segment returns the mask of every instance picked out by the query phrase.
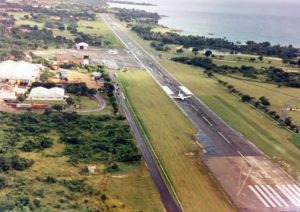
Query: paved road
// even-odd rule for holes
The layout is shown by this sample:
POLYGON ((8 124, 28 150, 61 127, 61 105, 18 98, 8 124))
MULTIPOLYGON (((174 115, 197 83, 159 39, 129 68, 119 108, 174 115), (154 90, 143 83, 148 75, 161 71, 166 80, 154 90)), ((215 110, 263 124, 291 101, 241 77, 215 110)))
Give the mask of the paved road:
POLYGON ((99 93, 98 93, 93 97, 95 97, 98 103, 98 107, 94 109, 89 109, 85 110, 79 109, 74 109, 76 110, 71 109, 65 110, 68 111, 72 111, 80 113, 88 113, 99 112, 103 110, 106 106, 106 102, 105 101, 99 93))
POLYGON ((167 211, 172 212, 179 212, 181 211, 174 201, 172 196, 169 191, 163 179, 152 155, 140 130, 135 120, 133 115, 128 107, 126 103, 125 97, 118 85, 117 81, 113 72, 110 72, 110 75, 115 85, 116 91, 117 89, 116 95, 118 99, 118 101, 126 117, 131 128, 138 145, 139 148, 142 154, 148 168, 151 176, 160 194, 162 200, 167 211))
MULTIPOLYGON (((273 164, 264 154, 242 135, 233 129, 205 105, 200 99, 193 95, 191 98, 185 101, 173 101, 179 108, 195 126, 199 130, 198 137, 199 143, 203 146, 204 152, 202 159, 228 196, 229 198, 240 211, 281 211, 300 210, 300 187, 297 182, 278 166, 273 164)), ((159 64, 155 58, 146 51, 126 34, 114 21, 108 14, 102 14, 101 16, 105 22, 109 25, 112 30, 128 49, 161 87, 166 86, 175 94, 179 93, 179 86, 184 86, 163 67, 159 64)))

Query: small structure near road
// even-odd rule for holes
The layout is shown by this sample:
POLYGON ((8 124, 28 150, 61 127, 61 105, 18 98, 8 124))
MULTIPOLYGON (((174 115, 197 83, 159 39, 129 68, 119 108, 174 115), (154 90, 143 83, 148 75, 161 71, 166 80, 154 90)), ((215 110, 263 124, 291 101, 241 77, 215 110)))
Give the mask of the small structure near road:
POLYGON ((92 76, 92 80, 98 81, 98 79, 99 81, 101 77, 102 79, 102 73, 98 72, 94 72, 90 75, 92 76))
POLYGON ((43 87, 37 87, 32 89, 28 97, 29 100, 41 100, 54 101, 58 101, 63 100, 66 98, 65 93, 65 89, 56 87, 48 89, 43 87))
POLYGON ((75 44, 75 48, 78 50, 88 50, 89 45, 87 43, 83 42, 75 44))
POLYGON ((96 172, 96 168, 98 168, 94 165, 90 166, 87 167, 87 168, 90 174, 91 173, 95 173, 96 172))

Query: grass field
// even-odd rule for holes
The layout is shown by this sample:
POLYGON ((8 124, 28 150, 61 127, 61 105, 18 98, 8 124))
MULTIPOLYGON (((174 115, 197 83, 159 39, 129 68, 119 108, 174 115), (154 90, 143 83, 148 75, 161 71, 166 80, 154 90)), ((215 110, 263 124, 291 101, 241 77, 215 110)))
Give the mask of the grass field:
MULTIPOLYGON (((24 12, 13 12, 8 14, 13 15, 16 20, 16 26, 25 25, 29 25, 33 27, 36 25, 39 29, 42 29, 45 25, 45 23, 41 23, 28 19, 30 20, 25 20, 21 19, 26 15, 29 15, 30 17, 30 13, 24 12)), ((68 39, 74 40, 75 36, 71 34, 68 30, 64 30, 62 31, 58 29, 52 29, 54 37, 55 36, 62 36, 67 38, 68 39)))
MULTIPOLYGON (((237 98, 230 94, 218 84, 216 80, 206 77, 201 70, 201 69, 186 65, 180 64, 165 60, 162 60, 162 64, 195 94, 200 97, 203 101, 230 125, 241 133, 273 159, 277 161, 282 165, 296 177, 299 177, 300 173, 300 150, 288 140, 292 135, 290 132, 284 129, 280 128, 272 121, 246 104, 240 102, 237 98)), ((264 93, 259 93, 257 86, 249 87, 250 95, 264 95, 264 93)), ((282 91, 294 93, 288 89, 282 91)), ((274 101, 275 104, 276 97, 272 97, 274 101)), ((295 92, 294 95, 298 95, 295 92)))
POLYGON ((22 18, 26 15, 30 16, 30 13, 24 12, 12 12, 8 14, 13 15, 16 20, 16 24, 17 26, 24 25, 28 25, 32 26, 32 27, 36 25, 40 29, 42 29, 44 27, 44 23, 40 23, 30 20, 22 20, 22 18))
MULTIPOLYGON (((234 86, 239 90, 244 93, 252 96, 257 98, 257 99, 263 96, 267 97, 270 101, 271 104, 270 109, 275 111, 279 114, 281 114, 283 106, 290 100, 300 98, 300 90, 296 88, 282 87, 279 88, 277 85, 270 84, 250 81, 237 79, 225 76, 219 75, 218 76, 221 80, 225 81, 234 86)), ((294 113, 290 113, 290 114, 293 119, 294 120, 299 123, 300 122, 299 118, 299 114, 300 112, 292 112, 294 113)))
POLYGON ((83 32, 87 34, 101 36, 103 36, 104 42, 110 43, 109 44, 109 46, 115 48, 122 48, 123 46, 123 44, 117 38, 109 28, 102 20, 101 17, 98 16, 98 17, 96 21, 86 21, 84 20, 78 21, 78 31, 83 32))
POLYGON ((232 211, 233 209, 227 202, 218 188, 212 180, 204 166, 196 155, 200 150, 199 146, 194 141, 194 136, 196 132, 194 128, 184 116, 145 71, 132 71, 127 73, 120 73, 121 80, 126 90, 126 92, 146 131, 154 148, 174 186, 177 193, 186 211, 232 211))

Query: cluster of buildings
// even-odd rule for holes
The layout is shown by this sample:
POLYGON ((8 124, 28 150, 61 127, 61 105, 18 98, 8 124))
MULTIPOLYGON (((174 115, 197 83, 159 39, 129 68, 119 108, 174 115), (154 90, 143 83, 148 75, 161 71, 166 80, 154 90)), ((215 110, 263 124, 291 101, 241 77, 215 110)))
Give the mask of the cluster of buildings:
POLYGON ((66 98, 64 88, 57 88, 57 87, 49 89, 41 87, 35 87, 30 90, 32 83, 36 82, 39 79, 41 71, 43 70, 43 66, 38 64, 33 64, 23 61, 16 62, 11 60, 0 62, 0 101, 4 102, 5 101, 12 101, 16 100, 21 95, 28 94, 28 100, 63 100, 66 98))
POLYGON ((33 64, 23 61, 16 62, 11 60, 8 60, 0 63, 0 100, 16 100, 19 95, 23 95, 27 92, 30 87, 30 85, 34 82, 39 78, 40 72, 43 68, 43 65, 33 64))

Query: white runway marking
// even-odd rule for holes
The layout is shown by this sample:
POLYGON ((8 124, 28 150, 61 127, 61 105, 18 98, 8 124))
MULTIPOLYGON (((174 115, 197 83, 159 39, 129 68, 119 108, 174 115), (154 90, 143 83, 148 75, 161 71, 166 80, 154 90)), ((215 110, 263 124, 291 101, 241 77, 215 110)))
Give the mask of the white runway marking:
POLYGON ((201 117, 212 127, 214 125, 204 116, 201 117))
POLYGON ((290 201, 291 202, 296 206, 300 206, 300 202, 299 204, 298 201, 290 191, 284 186, 280 185, 276 185, 277 188, 287 197, 290 201))
POLYGON ((267 185, 268 189, 272 192, 277 199, 280 200, 281 204, 282 202, 284 206, 288 207, 289 206, 285 200, 269 185, 267 185))
POLYGON ((289 207, 290 205, 285 201, 283 197, 285 196, 293 205, 298 206, 299 206, 299 199, 295 198, 295 194, 298 195, 300 194, 298 192, 293 195, 292 191, 288 189, 293 187, 293 191, 297 191, 294 189, 294 185, 276 185, 276 186, 279 190, 276 191, 271 185, 248 185, 248 186, 265 207, 270 207, 274 208, 279 207, 289 207))
POLYGON ((276 195, 274 195, 270 192, 266 186, 262 185, 261 184, 261 188, 265 191, 263 192, 266 192, 271 199, 280 207, 284 207, 283 206, 279 200, 274 196, 276 195))
POLYGON ((297 187, 299 186, 294 184, 293 186, 299 193, 300 191, 300 187, 297 187))
POLYGON ((269 205, 263 198, 254 188, 253 186, 249 185, 249 187, 260 201, 262 202, 265 207, 271 207, 269 205))
POLYGON ((220 132, 217 133, 226 141, 226 142, 230 144, 231 142, 220 132))
POLYGON ((300 201, 300 193, 298 193, 298 192, 293 186, 289 184, 290 185, 287 185, 293 193, 297 196, 298 202, 300 201))
POLYGON ((268 195, 265 194, 263 190, 258 186, 260 185, 256 185, 254 186, 257 190, 263 197, 271 206, 272 207, 276 207, 276 206, 273 202, 268 196, 268 195))

